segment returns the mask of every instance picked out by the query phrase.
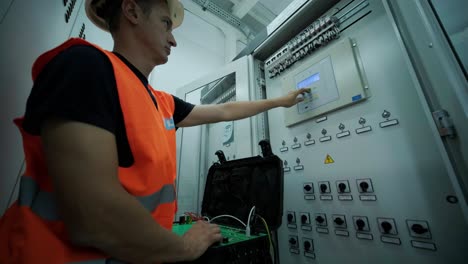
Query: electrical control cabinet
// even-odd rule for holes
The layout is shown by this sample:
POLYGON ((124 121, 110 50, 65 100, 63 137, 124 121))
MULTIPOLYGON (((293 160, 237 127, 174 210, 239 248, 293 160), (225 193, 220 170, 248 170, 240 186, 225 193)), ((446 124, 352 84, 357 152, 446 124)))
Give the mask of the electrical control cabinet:
MULTIPOLYGON (((468 233, 466 200, 457 178, 454 161, 450 159, 436 124, 432 116, 431 103, 426 97, 428 87, 418 74, 421 65, 416 64, 401 34, 402 25, 397 23, 394 5, 399 1, 379 0, 341 0, 336 5, 326 0, 309 1, 250 54, 233 62, 228 67, 246 60, 254 60, 236 71, 236 77, 248 78, 246 86, 236 85, 236 100, 275 98, 301 87, 311 87, 313 92, 304 95, 304 102, 287 109, 274 107, 265 115, 266 123, 256 123, 257 117, 248 119, 249 126, 234 124, 236 156, 240 156, 240 150, 251 147, 250 151, 255 152, 254 138, 263 135, 270 140, 273 151, 282 159, 284 174, 283 222, 277 233, 279 263, 351 263, 414 263, 418 264, 465 263, 468 256, 468 233), (305 19, 312 24, 305 26, 305 19)), ((203 184, 208 165, 213 157, 212 146, 222 146, 224 128, 212 126, 196 135, 202 140, 188 143, 185 132, 179 141, 182 145, 179 176, 187 175, 189 169, 200 174, 199 186, 203 184), (192 144, 200 149, 194 152, 187 144, 192 144), (194 160, 193 153, 199 155, 194 160)), ((224 68, 207 78, 201 79, 180 90, 179 97, 184 98, 199 87, 229 74, 224 68)), ((178 190, 187 190, 185 186, 182 178, 178 190)), ((426 5, 423 0, 418 0, 418 5, 426 5)))
MULTIPOLYGON (((272 147, 284 163, 284 219, 278 233, 278 240, 281 263, 465 263, 468 256, 468 227, 462 211, 463 205, 450 177, 451 170, 446 162, 447 156, 440 147, 440 140, 421 88, 386 1, 368 0, 362 1, 341 1, 321 17, 334 17, 339 31, 338 36, 312 51, 306 49, 293 61, 284 58, 286 43, 265 60, 265 85, 268 98, 275 98, 300 87, 312 87, 312 93, 304 96, 304 102, 287 109, 276 108, 268 112, 269 135, 272 147)), ((288 42, 304 47, 308 37, 301 38, 302 32, 288 42)))

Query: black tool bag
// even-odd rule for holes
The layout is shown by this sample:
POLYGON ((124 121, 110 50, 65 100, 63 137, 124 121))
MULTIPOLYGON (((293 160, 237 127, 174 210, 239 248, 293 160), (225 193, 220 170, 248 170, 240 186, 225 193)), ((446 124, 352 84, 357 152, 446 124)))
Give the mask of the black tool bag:
MULTIPOLYGON (((282 161, 272 153, 270 143, 263 139, 259 144, 262 150, 262 156, 251 157, 242 159, 227 161, 222 151, 216 151, 219 161, 211 166, 208 173, 202 205, 202 215, 211 218, 221 215, 232 215, 247 224, 251 208, 255 206, 255 215, 259 215, 265 219, 271 231, 276 231, 281 224, 283 208, 283 174, 282 161)), ((251 238, 243 241, 232 243, 236 235, 230 238, 225 236, 225 239, 230 239, 231 243, 218 243, 212 246, 197 260, 183 263, 198 264, 273 264, 270 252, 270 243, 264 223, 257 217, 251 217, 251 238)), ((236 220, 228 217, 218 218, 212 222, 237 230, 236 233, 245 233, 245 227, 236 220)))
MULTIPOLYGON (((219 215, 228 214, 234 216, 246 222, 252 206, 255 206, 255 214, 262 216, 266 221, 271 231, 277 230, 281 224, 283 208, 283 164, 281 159, 272 153, 270 143, 266 140, 262 140, 259 144, 261 147, 263 156, 257 156, 235 160, 227 161, 221 151, 216 152, 219 162, 212 165, 209 170, 206 182, 202 206, 202 215, 212 218, 219 215)), ((234 227, 243 228, 242 224, 231 218, 220 218, 216 223, 234 227)), ((254 229, 261 232, 266 232, 263 223, 256 218, 254 229)))

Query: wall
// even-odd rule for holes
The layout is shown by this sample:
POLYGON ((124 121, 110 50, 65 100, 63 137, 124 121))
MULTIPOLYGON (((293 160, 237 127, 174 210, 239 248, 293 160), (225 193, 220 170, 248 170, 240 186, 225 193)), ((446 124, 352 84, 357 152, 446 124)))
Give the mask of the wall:
POLYGON ((151 75, 150 82, 153 88, 175 94, 176 88, 180 87, 212 71, 223 65, 225 60, 224 51, 225 38, 224 33, 219 29, 191 13, 186 11, 185 14, 184 22, 180 27, 175 29, 173 33, 177 43, 177 47, 172 48, 169 60, 165 65, 161 65, 155 68, 151 75))
POLYGON ((21 116, 24 112, 26 101, 32 86, 31 73, 31 65, 40 54, 62 42, 70 36, 75 21, 83 0, 69 1, 66 7, 62 1, 39 1, 15 0, 11 5, 0 24, 0 50, 1 54, 0 67, 0 94, 1 106, 0 117, 0 145, 2 149, 2 155, 0 181, 0 215, 3 213, 21 167, 23 157, 22 146, 19 134, 12 122, 14 117, 21 116), (65 11, 74 2, 68 22, 65 21, 65 11))

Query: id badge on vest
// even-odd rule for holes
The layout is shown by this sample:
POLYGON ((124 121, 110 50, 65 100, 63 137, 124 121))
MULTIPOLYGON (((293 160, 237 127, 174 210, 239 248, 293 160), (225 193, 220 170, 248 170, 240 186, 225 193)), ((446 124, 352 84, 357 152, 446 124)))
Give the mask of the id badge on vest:
POLYGON ((175 125, 174 121, 172 117, 168 118, 164 118, 164 122, 166 130, 171 130, 175 129, 175 125))

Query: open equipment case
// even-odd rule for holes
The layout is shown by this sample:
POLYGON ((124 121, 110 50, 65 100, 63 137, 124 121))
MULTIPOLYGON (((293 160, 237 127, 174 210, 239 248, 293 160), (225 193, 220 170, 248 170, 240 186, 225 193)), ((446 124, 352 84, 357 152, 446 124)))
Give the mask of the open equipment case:
MULTIPOLYGON (((269 231, 276 231, 281 224, 283 208, 283 164, 281 159, 272 153, 269 141, 263 139, 259 144, 262 150, 263 157, 259 156, 227 161, 222 151, 216 151, 219 161, 211 166, 208 173, 202 205, 202 215, 212 219, 217 218, 212 222, 220 225, 223 237, 223 241, 212 246, 198 259, 189 263, 220 263, 227 264, 232 263, 241 264, 245 263, 254 264, 269 264, 273 263, 270 252, 270 238, 265 224, 259 216, 263 218, 267 224, 269 231), (222 215, 228 215, 236 217, 245 223, 250 222, 250 236, 246 236, 246 227, 237 220, 230 217, 216 217, 222 215), (256 206, 253 215, 248 222, 249 215, 253 206, 256 206)), ((173 231, 180 234, 184 233, 190 228, 191 224, 179 223, 174 225, 173 231)))

